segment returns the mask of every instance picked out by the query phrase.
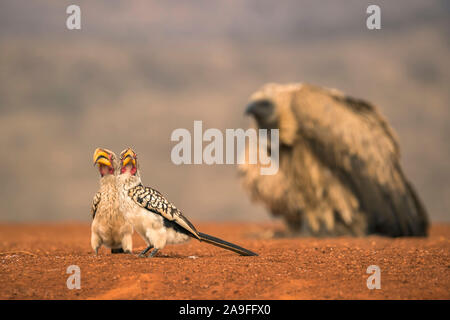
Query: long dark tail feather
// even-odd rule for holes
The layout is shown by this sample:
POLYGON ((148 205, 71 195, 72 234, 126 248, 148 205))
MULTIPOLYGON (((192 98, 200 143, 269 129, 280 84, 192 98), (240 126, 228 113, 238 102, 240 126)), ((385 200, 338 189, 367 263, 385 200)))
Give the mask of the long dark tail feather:
POLYGON ((231 243, 215 237, 199 232, 198 231, 199 238, 200 236, 200 241, 204 242, 232 251, 244 256, 257 256, 258 254, 246 249, 231 243))

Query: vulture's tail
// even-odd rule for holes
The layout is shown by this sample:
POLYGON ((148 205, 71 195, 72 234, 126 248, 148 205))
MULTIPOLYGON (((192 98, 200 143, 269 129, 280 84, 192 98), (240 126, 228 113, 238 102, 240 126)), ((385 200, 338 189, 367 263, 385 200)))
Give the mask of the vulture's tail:
POLYGON ((258 254, 246 249, 239 246, 223 240, 204 233, 198 232, 199 240, 228 250, 233 251, 243 256, 257 256, 258 254))
POLYGON ((417 214, 416 221, 413 234, 415 236, 426 236, 428 235, 428 231, 429 223, 427 213, 425 208, 423 204, 419 198, 413 186, 409 182, 405 180, 407 189, 409 192, 410 196, 411 196, 416 207, 417 214))

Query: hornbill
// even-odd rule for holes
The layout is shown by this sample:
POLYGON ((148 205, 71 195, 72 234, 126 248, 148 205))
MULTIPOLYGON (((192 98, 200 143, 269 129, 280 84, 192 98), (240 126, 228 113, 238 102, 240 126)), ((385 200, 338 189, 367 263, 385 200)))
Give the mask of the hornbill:
POLYGON ((107 149, 97 148, 93 156, 94 166, 97 165, 101 176, 100 181, 100 188, 94 197, 91 212, 93 220, 91 227, 91 245, 97 256, 98 250, 102 244, 111 249, 111 253, 131 253, 132 249, 132 236, 133 230, 132 226, 125 218, 122 212, 119 208, 119 203, 117 187, 117 176, 119 165, 117 157, 113 152, 107 149))
POLYGON ((141 181, 136 154, 130 147, 120 153, 121 166, 120 173, 118 177, 118 186, 120 207, 126 217, 132 224, 134 228, 142 237, 146 242, 148 247, 140 253, 139 257, 144 257, 147 252, 153 248, 148 257, 152 257, 167 244, 175 244, 185 242, 192 238, 232 251, 244 256, 256 256, 257 254, 241 247, 220 239, 197 231, 191 222, 172 204, 159 192, 153 188, 144 186, 141 181))

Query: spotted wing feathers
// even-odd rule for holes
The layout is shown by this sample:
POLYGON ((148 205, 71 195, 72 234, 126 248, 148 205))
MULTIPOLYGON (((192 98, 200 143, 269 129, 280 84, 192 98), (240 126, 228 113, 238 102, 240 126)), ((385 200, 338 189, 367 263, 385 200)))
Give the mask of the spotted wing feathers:
POLYGON ((190 221, 172 204, 159 192, 153 188, 142 186, 144 185, 139 185, 131 189, 130 189, 128 194, 133 200, 137 204, 143 208, 155 213, 159 214, 167 220, 172 221, 176 223, 190 233, 195 237, 199 239, 199 236, 197 231, 190 221))

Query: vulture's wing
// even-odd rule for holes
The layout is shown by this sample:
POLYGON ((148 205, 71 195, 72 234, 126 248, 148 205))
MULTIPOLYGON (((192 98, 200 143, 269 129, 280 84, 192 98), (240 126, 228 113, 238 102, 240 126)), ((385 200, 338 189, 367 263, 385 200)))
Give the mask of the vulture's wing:
POLYGON ((164 197, 161 193, 154 189, 149 187, 146 187, 141 184, 131 189, 130 189, 128 194, 133 200, 137 204, 141 207, 152 212, 160 215, 164 218, 175 223, 191 234, 194 237, 200 239, 197 231, 190 221, 172 204, 167 200, 164 197))
POLYGON ((94 196, 92 205, 91 210, 92 219, 96 218, 95 217, 96 212, 101 199, 101 194, 102 193, 98 192, 94 196))
POLYGON ((404 175, 400 166, 400 152, 394 133, 382 116, 375 107, 364 101, 345 96, 337 91, 312 86, 294 93, 291 106, 293 112, 298 122, 298 132, 307 142, 312 151, 322 163, 335 173, 343 185, 354 193, 358 199, 360 209, 368 215, 369 232, 386 234, 391 236, 420 235, 426 235, 427 221, 427 216, 424 208, 412 187, 404 175))

